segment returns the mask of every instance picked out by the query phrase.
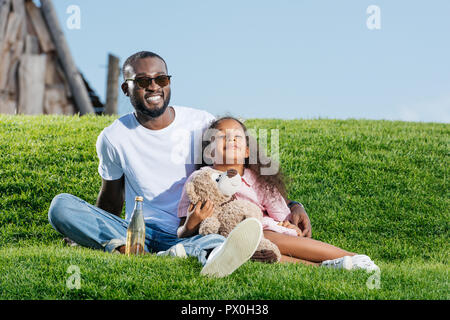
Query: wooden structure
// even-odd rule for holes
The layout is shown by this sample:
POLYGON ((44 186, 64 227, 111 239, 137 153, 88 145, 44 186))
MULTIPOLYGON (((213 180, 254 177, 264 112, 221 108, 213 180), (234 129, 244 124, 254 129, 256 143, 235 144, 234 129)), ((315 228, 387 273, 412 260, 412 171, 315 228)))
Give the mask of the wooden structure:
POLYGON ((99 99, 92 90, 88 91, 85 81, 75 65, 53 7, 51 0, 41 0, 39 8, 32 0, 0 0, 0 113, 17 114, 82 114, 94 113, 103 107, 99 99), (97 105, 95 110, 93 104, 97 105))
POLYGON ((108 68, 107 85, 106 102, 104 110, 104 113, 108 115, 117 114, 118 104, 118 86, 119 88, 118 82, 120 75, 119 58, 113 55, 109 54, 108 59, 108 68))

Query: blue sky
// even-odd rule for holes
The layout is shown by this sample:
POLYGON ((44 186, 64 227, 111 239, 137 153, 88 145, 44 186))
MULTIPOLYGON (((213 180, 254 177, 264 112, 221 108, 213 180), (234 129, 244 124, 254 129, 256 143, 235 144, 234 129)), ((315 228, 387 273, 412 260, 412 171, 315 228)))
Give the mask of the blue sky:
MULTIPOLYGON (((141 50, 154 51, 165 58, 172 76, 172 104, 189 106, 207 110, 215 115, 222 115, 226 113, 245 118, 357 118, 417 121, 450 122, 450 0, 415 1, 397 0, 315 0, 245 1, 169 0, 161 1, 139 0, 54 0, 54 4, 76 64, 103 101, 105 96, 108 53, 113 53, 123 61, 130 55, 141 50), (365 22, 372 15, 365 12, 371 4, 380 7, 380 30, 369 30, 365 22), (72 4, 80 7, 80 29, 69 29, 66 24, 71 14, 65 11, 72 4)), ((132 108, 127 98, 119 93, 119 114, 130 112, 132 108)))

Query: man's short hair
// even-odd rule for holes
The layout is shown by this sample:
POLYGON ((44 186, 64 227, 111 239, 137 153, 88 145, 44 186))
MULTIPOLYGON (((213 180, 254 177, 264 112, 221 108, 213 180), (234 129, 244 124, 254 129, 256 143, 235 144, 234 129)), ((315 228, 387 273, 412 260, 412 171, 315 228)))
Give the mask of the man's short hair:
POLYGON ((125 78, 125 68, 129 65, 130 65, 134 64, 137 60, 149 57, 153 57, 158 58, 164 62, 166 69, 167 72, 168 70, 167 65, 165 61, 162 57, 155 53, 148 51, 141 51, 134 54, 127 58, 127 59, 124 63, 122 69, 122 73, 125 78))

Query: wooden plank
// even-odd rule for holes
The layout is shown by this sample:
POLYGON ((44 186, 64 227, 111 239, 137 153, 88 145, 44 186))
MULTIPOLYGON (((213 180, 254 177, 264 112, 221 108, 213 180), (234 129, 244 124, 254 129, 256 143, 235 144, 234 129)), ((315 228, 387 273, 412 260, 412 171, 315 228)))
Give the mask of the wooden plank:
POLYGON ((44 114, 56 114, 71 115, 75 114, 75 108, 71 100, 67 98, 64 85, 60 84, 55 85, 47 86, 46 87, 44 101, 44 114))
POLYGON ((16 101, 13 99, 7 94, 0 94, 0 113, 5 114, 16 114, 16 101))
POLYGON ((6 33, 6 28, 8 20, 8 16, 10 11, 10 0, 0 0, 0 49, 2 46, 1 44, 6 33))
POLYGON ((60 84, 55 84, 57 85, 46 86, 45 90, 44 105, 44 114, 64 114, 65 110, 64 108, 68 103, 65 91, 64 85, 60 84))
POLYGON ((30 35, 36 36, 36 37, 38 36, 36 31, 31 20, 31 18, 26 9, 26 7, 25 5, 26 21, 27 21, 26 26, 26 33, 30 35))
POLYGON ((12 53, 11 55, 10 49, 1 53, 0 66, 0 92, 5 90, 7 85, 9 69, 11 57, 12 53))
POLYGON ((9 48, 14 41, 18 38, 17 35, 21 25, 20 22, 20 18, 16 13, 12 12, 11 11, 8 17, 8 22, 6 30, 5 38, 4 39, 3 48, 9 48))
POLYGON ((55 62, 57 74, 59 75, 60 79, 62 79, 62 83, 64 84, 66 90, 66 94, 68 98, 72 98, 73 96, 68 81, 60 63, 59 63, 58 59, 55 58, 55 62))
POLYGON ((56 62, 57 64, 56 58, 53 54, 49 54, 48 56, 47 54, 47 62, 46 69, 45 82, 46 86, 50 86, 62 82, 61 78, 58 75, 56 68, 56 62))
POLYGON ((13 12, 15 12, 16 13, 20 20, 20 32, 18 38, 22 40, 25 36, 26 32, 26 16, 25 9, 24 0, 12 0, 12 4, 13 12))
POLYGON ((26 10, 30 18, 32 24, 37 34, 43 52, 47 53, 56 49, 48 29, 49 28, 45 22, 41 12, 37 6, 31 1, 26 2, 26 10))
POLYGON ((24 0, 12 0, 12 8, 15 13, 23 19, 25 18, 25 11, 24 0))
POLYGON ((64 106, 63 114, 66 115, 73 115, 77 113, 78 112, 71 100, 64 106))
POLYGON ((47 86, 51 86, 57 84, 62 84, 65 90, 65 94, 67 98, 71 98, 72 96, 70 91, 70 87, 67 81, 64 73, 55 55, 50 53, 47 58, 47 69, 46 71, 45 82, 47 86))
POLYGON ((71 90, 77 108, 81 115, 89 113, 95 113, 87 91, 81 76, 77 69, 71 54, 55 11, 51 0, 41 0, 41 10, 46 21, 49 27, 50 32, 55 45, 59 60, 62 66, 71 90))
POLYGON ((11 65, 8 74, 7 78, 6 91, 15 96, 16 96, 17 92, 18 69, 19 65, 19 59, 16 59, 11 65))
POLYGON ((25 1, 23 0, 11 0, 13 12, 19 17, 19 25, 20 25, 18 34, 16 39, 24 41, 25 35, 27 31, 27 22, 25 10, 25 1))
POLYGON ((8 91, 15 96, 17 95, 18 73, 18 69, 20 57, 22 55, 23 51, 24 44, 23 41, 16 41, 18 42, 14 43, 12 48, 11 49, 12 55, 11 53, 10 64, 9 69, 7 77, 7 81, 6 90, 8 91))
POLYGON ((16 49, 18 46, 17 36, 20 29, 20 20, 18 15, 11 11, 8 16, 8 20, 5 35, 0 48, 0 91, 5 90, 8 80, 9 71, 11 64, 13 64, 15 60, 15 56, 19 54, 16 49))
POLYGON ((46 54, 37 55, 23 54, 20 60, 19 71, 19 96, 17 112, 24 114, 43 114, 43 109, 45 85, 46 54))
POLYGON ((118 97, 119 85, 118 80, 119 82, 120 71, 119 62, 119 58, 113 55, 109 54, 108 59, 108 69, 107 82, 106 103, 104 113, 110 115, 117 114, 118 97))
POLYGON ((47 64, 46 69, 45 82, 46 86, 52 86, 58 84, 62 84, 65 89, 65 93, 68 98, 72 97, 70 90, 70 87, 65 77, 65 75, 59 63, 55 54, 52 53, 47 55, 47 64))
POLYGON ((25 38, 25 53, 32 54, 38 54, 40 53, 39 42, 38 38, 35 36, 28 34, 27 34, 25 38))

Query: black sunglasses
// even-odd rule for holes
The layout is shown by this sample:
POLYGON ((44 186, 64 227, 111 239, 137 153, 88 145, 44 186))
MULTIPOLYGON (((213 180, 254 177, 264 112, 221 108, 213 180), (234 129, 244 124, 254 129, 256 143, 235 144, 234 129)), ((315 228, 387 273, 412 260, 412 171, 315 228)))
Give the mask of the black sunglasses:
POLYGON ((154 78, 148 77, 140 77, 133 79, 127 79, 124 81, 133 81, 137 83, 139 87, 143 89, 148 88, 154 79, 155 83, 161 87, 164 87, 170 84, 170 80, 171 76, 169 75, 160 75, 154 78))

